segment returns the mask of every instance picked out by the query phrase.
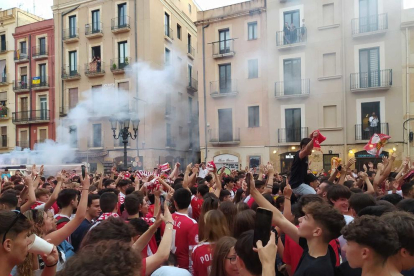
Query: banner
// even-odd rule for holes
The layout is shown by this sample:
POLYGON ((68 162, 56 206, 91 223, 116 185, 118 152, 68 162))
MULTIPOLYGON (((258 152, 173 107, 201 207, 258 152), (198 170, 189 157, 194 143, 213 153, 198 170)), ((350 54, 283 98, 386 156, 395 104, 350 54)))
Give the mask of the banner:
POLYGON ((40 84, 40 77, 33 77, 32 82, 32 84, 40 84))

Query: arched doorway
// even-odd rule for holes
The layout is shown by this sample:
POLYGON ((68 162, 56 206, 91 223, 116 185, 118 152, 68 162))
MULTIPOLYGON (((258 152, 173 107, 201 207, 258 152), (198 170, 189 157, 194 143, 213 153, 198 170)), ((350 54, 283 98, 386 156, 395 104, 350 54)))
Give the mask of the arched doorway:
POLYGON ((280 163, 281 173, 285 173, 290 172, 294 157, 296 153, 297 152, 285 152, 287 153, 282 153, 280 156, 280 163))
POLYGON ((126 169, 125 168, 125 167, 133 169, 132 168, 132 163, 134 160, 134 158, 130 156, 127 156, 127 166, 124 165, 124 157, 122 156, 118 157, 115 157, 114 159, 114 163, 117 168, 118 171, 126 169))
POLYGON ((225 167, 230 169, 231 170, 233 169, 238 170, 239 168, 239 159, 237 156, 229 154, 221 154, 223 155, 218 155, 213 158, 214 163, 215 163, 218 170, 222 167, 225 166, 225 167))
POLYGON ((360 151, 355 153, 356 162, 355 167, 358 171, 363 171, 363 167, 364 163, 366 165, 369 163, 367 162, 371 162, 375 165, 374 166, 380 162, 381 162, 383 157, 389 157, 389 153, 386 151, 382 151, 381 155, 378 157, 371 155, 364 150, 365 151, 360 151))

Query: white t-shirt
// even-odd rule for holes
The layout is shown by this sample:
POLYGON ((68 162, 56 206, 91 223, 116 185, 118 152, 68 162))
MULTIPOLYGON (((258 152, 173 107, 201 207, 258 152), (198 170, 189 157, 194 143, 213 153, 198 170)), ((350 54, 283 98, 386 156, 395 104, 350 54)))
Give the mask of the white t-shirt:
POLYGON ((162 266, 151 274, 151 276, 168 276, 172 275, 177 276, 191 276, 190 272, 188 270, 176 267, 170 266, 162 266))
POLYGON ((198 176, 201 178, 205 178, 209 173, 209 171, 206 167, 206 169, 202 170, 204 169, 200 169, 199 172, 198 176))
POLYGON ((377 127, 378 122, 379 122, 378 118, 375 118, 371 116, 369 119, 370 125, 372 127, 377 127))
MULTIPOLYGON (((342 249, 346 243, 346 241, 343 237, 342 234, 338 239, 340 244, 340 248, 342 249)), ((345 220, 347 225, 353 221, 354 219, 353 217, 348 215, 344 215, 345 220)), ((343 250, 341 250, 341 252, 342 262, 343 262, 347 261, 346 256, 346 252, 343 250)))
MULTIPOLYGON (((396 194, 400 194, 398 195, 403 196, 402 191, 403 190, 398 190, 397 189, 396 194)), ((388 194, 392 194, 392 190, 391 190, 386 193, 388 194)))

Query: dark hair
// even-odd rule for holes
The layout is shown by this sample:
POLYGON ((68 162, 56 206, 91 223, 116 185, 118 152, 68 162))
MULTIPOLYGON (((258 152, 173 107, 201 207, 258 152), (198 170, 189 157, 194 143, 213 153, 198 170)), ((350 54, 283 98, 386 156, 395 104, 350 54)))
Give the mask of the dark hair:
POLYGON ((125 192, 125 195, 128 195, 135 191, 135 187, 131 186, 127 188, 125 192))
POLYGON ((197 188, 197 192, 200 193, 200 194, 202 197, 209 192, 209 188, 208 186, 204 184, 200 184, 197 188))
POLYGON ((237 189, 237 190, 235 194, 235 198, 234 196, 233 202, 237 204, 238 203, 241 201, 243 193, 244 193, 244 190, 241 188, 237 189))
POLYGON ((400 247, 397 234, 394 228, 388 223, 382 220, 378 217, 372 216, 363 216, 354 219, 351 223, 344 227, 341 232, 343 236, 348 242, 353 241, 359 244, 371 247, 376 253, 382 257, 384 261, 389 257, 395 254, 400 247))
POLYGON ((62 270, 57 273, 58 276, 78 276, 101 275, 107 275, 108 273, 116 271, 116 275, 131 276, 135 276, 141 267, 141 258, 140 253, 135 250, 130 246, 130 242, 121 242, 114 240, 103 240, 99 242, 85 246, 75 255, 71 258, 67 260, 66 264, 62 270))
POLYGON ((292 214, 294 215, 295 219, 295 224, 297 225, 299 224, 298 219, 301 217, 305 216, 305 214, 303 211, 303 207, 312 202, 315 202, 324 203, 324 202, 323 198, 315 194, 310 194, 302 196, 301 196, 297 202, 292 206, 292 214))
POLYGON ((193 187, 189 187, 190 190, 192 195, 196 195, 197 193, 197 187, 191 186, 193 187))
POLYGON ((143 234, 149 229, 149 225, 147 222, 140 218, 135 218, 131 220, 130 219, 129 223, 135 230, 138 235, 142 235, 143 234))
POLYGON ((176 178, 174 181, 173 185, 175 188, 175 185, 180 184, 182 185, 183 181, 183 178, 176 178))
POLYGON ((258 189, 266 185, 265 181, 259 180, 255 180, 255 187, 258 189))
POLYGON ((231 195, 230 191, 226 190, 222 190, 221 189, 219 198, 220 202, 222 202, 226 196, 231 196, 231 195))
POLYGON ((6 231, 9 230, 7 234, 8 238, 14 239, 16 236, 25 231, 29 231, 30 230, 32 226, 31 222, 27 219, 23 219, 25 218, 20 216, 21 215, 16 212, 7 210, 0 210, 0 236, 3 238, 6 231), (19 217, 12 227, 10 229, 9 228, 16 218, 16 216, 19 216, 19 217))
POLYGON ((234 247, 236 243, 236 239, 235 238, 226 236, 227 237, 222 237, 216 244, 215 248, 213 252, 213 256, 211 266, 211 271, 209 275, 220 276, 226 276, 225 265, 226 258, 232 247, 234 247))
POLYGON ((312 216, 316 223, 320 225, 322 229, 322 235, 324 242, 328 243, 332 240, 337 238, 340 236, 341 230, 345 225, 345 220, 343 215, 338 211, 331 206, 325 203, 311 202, 302 208, 305 214, 312 215, 312 216))
POLYGON ((356 214, 357 214, 364 208, 370 206, 374 206, 376 205, 376 201, 374 197, 370 195, 362 193, 358 193, 356 194, 352 194, 352 195, 349 200, 349 204, 350 208, 354 209, 356 214))
POLYGON ((300 148, 301 150, 303 146, 305 146, 310 143, 312 139, 308 138, 303 138, 300 143, 300 148))
POLYGON ((103 240, 115 240, 130 243, 132 238, 135 236, 135 231, 133 227, 127 223, 126 223, 120 218, 110 217, 103 221, 94 227, 87 233, 82 241, 80 248, 82 248, 88 245, 96 243, 103 240))
POLYGON ((227 202, 222 202, 219 206, 219 211, 220 209, 223 213, 226 219, 228 226, 229 231, 230 229, 230 234, 232 234, 234 229, 234 221, 237 213, 237 209, 234 203, 226 201, 227 202))
POLYGON ((285 200, 285 197, 283 196, 278 196, 276 199, 275 205, 278 210, 281 210, 281 205, 284 204, 285 200))
POLYGON ((78 191, 74 189, 64 189, 59 192, 57 200, 57 204, 60 209, 64 208, 70 205, 72 200, 76 200, 76 199, 79 195, 79 191, 78 191))
POLYGON ((280 189, 280 185, 278 184, 273 184, 272 190, 272 194, 274 195, 278 194, 278 193, 280 189))
POLYGON ((394 205, 398 204, 403 198, 398 194, 388 194, 381 197, 381 200, 384 200, 389 202, 393 204, 394 205))
POLYGON ((396 211, 394 212, 390 212, 385 214, 380 218, 384 221, 390 224, 394 229, 398 236, 401 247, 406 249, 413 257, 414 253, 414 214, 401 211, 396 211))
POLYGON ((407 196, 412 188, 414 184, 414 181, 410 181, 412 182, 404 183, 401 187, 401 189, 404 196, 407 196))
POLYGON ((103 186, 106 188, 111 184, 115 182, 115 181, 111 179, 108 179, 103 182, 103 186))
POLYGON ((373 177, 373 174, 377 174, 376 173, 372 171, 368 171, 367 173, 368 177, 373 177))
POLYGON ((239 212, 236 216, 234 223, 233 237, 237 239, 245 232, 249 230, 254 229, 255 225, 256 212, 250 209, 239 212))
POLYGON ((225 185, 231 182, 235 182, 235 179, 232 177, 225 177, 224 179, 224 183, 225 185))
POLYGON ((104 193, 114 193, 116 195, 120 194, 118 193, 120 192, 116 189, 112 188, 105 188, 107 189, 103 189, 98 192, 99 195, 102 195, 104 193))
POLYGON ((348 199, 351 197, 351 193, 348 187, 346 187, 342 185, 333 185, 332 187, 331 185, 327 191, 327 195, 328 203, 332 205, 333 205, 333 202, 331 201, 336 201, 341 198, 345 198, 348 199))
POLYGON ((103 193, 100 198, 100 206, 103 213, 112 212, 115 208, 118 202, 118 197, 116 194, 109 192, 105 192, 107 193, 103 193))
POLYGON ((204 180, 205 178, 205 181, 209 182, 214 178, 210 175, 206 175, 208 176, 205 176, 204 180))
POLYGON ((119 181, 117 185, 117 187, 123 187, 131 184, 131 181, 128 179, 123 179, 119 181))
MULTIPOLYGON (((275 202, 273 196, 271 194, 267 193, 263 194, 263 197, 270 203, 274 206, 275 206, 275 202)), ((259 206, 258 206, 257 202, 254 202, 251 207, 252 210, 255 211, 256 211, 259 206)))
POLYGON ((354 181, 353 180, 349 180, 344 182, 344 186, 348 187, 349 189, 353 188, 354 184, 354 181))
POLYGON ((207 193, 203 198, 203 204, 202 204, 199 218, 198 222, 198 226, 199 240, 203 240, 204 238, 204 215, 209 211, 218 209, 219 204, 219 200, 216 195, 211 193, 207 193))
POLYGON ((234 247, 237 255, 244 263, 246 268, 251 274, 256 275, 262 275, 262 266, 257 252, 253 251, 254 232, 253 230, 249 230, 240 235, 234 247))
POLYGON ((241 202, 240 202, 236 204, 237 211, 238 213, 243 211, 248 210, 250 209, 247 203, 241 202))
POLYGON ((396 206, 399 210, 409 212, 413 214, 414 214, 414 199, 404 199, 400 201, 396 206))
POLYGON ((126 210, 130 216, 138 214, 139 210, 140 204, 142 204, 142 199, 140 203, 140 199, 137 195, 131 194, 130 194, 125 197, 124 206, 126 210))
POLYGON ((178 210, 187 209, 191 202, 191 191, 190 193, 187 189, 181 188, 174 192, 173 198, 177 206, 178 210))
POLYGON ((350 191, 354 194, 360 193, 364 193, 364 191, 363 190, 359 188, 353 187, 354 188, 350 188, 350 191))
POLYGON ((8 208, 12 209, 17 207, 18 203, 18 199, 15 191, 7 191, 1 195, 0 200, 0 204, 3 204, 8 206, 8 208))
POLYGON ((381 217, 384 213, 396 211, 394 210, 396 209, 386 205, 379 205, 375 206, 369 206, 362 209, 358 214, 359 217, 367 215, 381 217))
POLYGON ((90 207, 92 203, 93 200, 100 199, 100 196, 97 194, 89 194, 88 197, 88 201, 87 206, 90 207))

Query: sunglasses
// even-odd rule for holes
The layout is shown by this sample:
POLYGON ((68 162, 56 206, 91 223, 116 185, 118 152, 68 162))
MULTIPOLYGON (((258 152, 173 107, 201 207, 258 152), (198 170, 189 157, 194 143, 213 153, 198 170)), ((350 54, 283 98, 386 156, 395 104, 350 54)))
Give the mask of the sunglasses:
POLYGON ((16 215, 16 217, 10 225, 5 232, 4 237, 3 235, 2 245, 3 245, 6 239, 6 237, 8 233, 13 227, 17 222, 19 218, 26 220, 27 219, 26 216, 25 216, 20 212, 16 210, 13 210, 13 211, 16 215))

